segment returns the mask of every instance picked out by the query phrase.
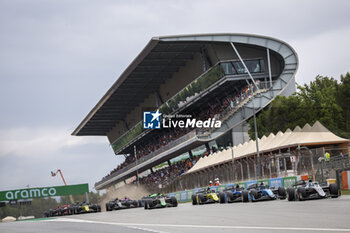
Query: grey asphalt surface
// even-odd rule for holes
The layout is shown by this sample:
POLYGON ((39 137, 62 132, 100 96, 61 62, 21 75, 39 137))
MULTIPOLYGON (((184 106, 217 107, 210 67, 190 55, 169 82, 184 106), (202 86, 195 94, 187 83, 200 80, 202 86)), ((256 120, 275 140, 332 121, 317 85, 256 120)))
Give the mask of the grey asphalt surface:
POLYGON ((121 210, 117 211, 59 217, 52 219, 40 221, 27 221, 8 223, 0 223, 0 233, 35 233, 48 232, 53 233, 72 232, 124 232, 128 233, 139 232, 199 232, 203 233, 224 232, 241 232, 245 233, 256 232, 350 232, 350 196, 342 196, 336 199, 329 199, 298 202, 289 202, 286 200, 281 200, 252 203, 212 204, 197 206, 193 206, 189 203, 181 204, 175 208, 171 208, 148 210, 141 208, 121 210))

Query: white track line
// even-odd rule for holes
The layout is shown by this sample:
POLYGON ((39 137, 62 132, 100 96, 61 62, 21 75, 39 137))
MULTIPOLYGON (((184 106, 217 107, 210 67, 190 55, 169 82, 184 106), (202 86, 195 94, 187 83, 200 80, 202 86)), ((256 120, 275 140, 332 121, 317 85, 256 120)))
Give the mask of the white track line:
MULTIPOLYGON (((180 228, 191 228, 224 229, 242 229, 263 230, 267 230, 280 231, 284 230, 295 231, 311 231, 334 232, 350 232, 350 228, 309 228, 301 227, 303 228, 297 227, 288 227, 260 226, 237 226, 219 225, 215 226, 211 225, 186 225, 164 224, 157 224, 135 223, 127 223, 109 222, 97 221, 77 219, 67 218, 59 218, 43 221, 44 222, 52 221, 57 222, 67 222, 86 223, 103 224, 110 225, 114 225, 134 227, 166 227, 173 228, 171 227, 180 228)), ((137 229, 157 232, 161 232, 159 231, 142 228, 137 229)))

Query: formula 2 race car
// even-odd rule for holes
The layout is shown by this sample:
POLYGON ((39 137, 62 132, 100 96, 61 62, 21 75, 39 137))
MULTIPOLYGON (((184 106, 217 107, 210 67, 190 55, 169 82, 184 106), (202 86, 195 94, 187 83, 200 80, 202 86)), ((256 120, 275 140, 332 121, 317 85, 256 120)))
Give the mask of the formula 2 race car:
POLYGON ((243 198, 242 193, 243 190, 244 192, 244 188, 239 187, 239 185, 235 186, 233 185, 228 187, 221 192, 219 194, 220 203, 229 203, 238 202, 242 202, 243 198))
POLYGON ((126 197, 122 199, 119 199, 117 198, 106 203, 106 211, 118 210, 123 209, 134 208, 142 206, 140 203, 141 203, 141 201, 133 200, 130 199, 126 197))
POLYGON ((249 199, 253 202, 267 200, 276 200, 277 198, 282 199, 286 199, 287 195, 286 196, 286 191, 284 187, 278 187, 278 189, 273 188, 273 187, 270 188, 262 183, 260 185, 256 184, 251 184, 247 189, 247 190, 242 191, 242 196, 243 202, 247 202, 250 200, 249 199))
POLYGON ((73 209, 69 206, 71 205, 64 205, 58 208, 58 214, 59 216, 68 215, 72 215, 73 213, 73 209))
POLYGON ((288 195, 288 201, 292 201, 299 200, 299 201, 313 199, 320 199, 329 197, 336 198, 338 197, 338 188, 336 184, 331 184, 328 186, 321 186, 318 182, 314 182, 310 179, 307 183, 305 180, 300 180, 295 183, 293 189, 292 187, 287 189, 288 195))
POLYGON ((143 197, 140 201, 144 203, 144 209, 164 208, 167 207, 176 207, 178 206, 178 202, 176 198, 173 196, 170 197, 166 195, 161 194, 157 193, 159 194, 154 194, 147 196, 143 197))
POLYGON ((214 203, 218 203, 219 201, 219 199, 215 191, 208 188, 202 188, 194 194, 192 196, 192 204, 195 205, 199 204, 199 205, 203 204, 214 203))
POLYGON ((84 202, 80 203, 78 202, 70 206, 73 210, 74 215, 75 214, 88 213, 97 212, 101 212, 101 206, 100 206, 96 204, 92 204, 84 202))
POLYGON ((50 217, 59 216, 59 211, 58 211, 60 207, 56 207, 52 209, 50 209, 44 212, 44 217, 50 217))

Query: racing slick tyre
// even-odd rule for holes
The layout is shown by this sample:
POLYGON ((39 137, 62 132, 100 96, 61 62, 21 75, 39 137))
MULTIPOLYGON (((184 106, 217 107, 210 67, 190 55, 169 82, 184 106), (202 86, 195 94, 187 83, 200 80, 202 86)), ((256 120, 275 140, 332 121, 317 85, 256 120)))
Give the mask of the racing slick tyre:
POLYGON ((302 201, 304 197, 305 199, 307 196, 306 191, 304 187, 299 187, 297 190, 298 197, 299 201, 302 201))
POLYGON ((232 192, 228 192, 227 197, 227 202, 233 202, 234 200, 234 194, 232 192))
POLYGON ((286 191, 284 187, 279 187, 278 190, 278 195, 280 199, 286 199, 286 195, 287 197, 286 192, 286 191))
POLYGON ((176 198, 173 196, 171 198, 172 207, 177 207, 178 206, 178 202, 176 198))
POLYGON ((111 211, 111 209, 109 203, 106 203, 106 211, 111 211))
POLYGON ((145 210, 148 209, 148 200, 145 200, 144 203, 144 208, 145 210))
POLYGON ((148 205, 148 209, 153 209, 155 205, 154 204, 152 200, 148 200, 147 203, 148 205))
POLYGON ((287 189, 288 197, 288 201, 295 201, 295 192, 294 188, 289 188, 287 189))
POLYGON ((97 212, 101 212, 101 206, 97 206, 97 212))
POLYGON ((143 204, 141 200, 138 200, 138 207, 143 207, 143 204))
POLYGON ((255 197, 251 199, 253 200, 251 201, 256 201, 258 198, 258 194, 257 190, 253 189, 252 188, 251 192, 252 197, 255 197))
POLYGON ((225 202, 225 193, 221 192, 219 194, 219 200, 220 204, 224 204, 225 202))
POLYGON ((138 207, 138 203, 135 199, 132 204, 133 204, 133 207, 138 207))
POLYGON ((192 205, 197 205, 198 203, 197 202, 196 195, 192 195, 192 205))
POLYGON ((242 193, 242 202, 249 202, 249 192, 247 190, 243 190, 242 193))
POLYGON ((330 184, 329 187, 329 191, 332 196, 332 198, 337 198, 338 196, 338 188, 336 184, 330 184))
POLYGON ((205 198, 203 194, 199 194, 198 197, 198 199, 199 203, 197 204, 201 204, 199 205, 204 204, 205 200, 205 198))

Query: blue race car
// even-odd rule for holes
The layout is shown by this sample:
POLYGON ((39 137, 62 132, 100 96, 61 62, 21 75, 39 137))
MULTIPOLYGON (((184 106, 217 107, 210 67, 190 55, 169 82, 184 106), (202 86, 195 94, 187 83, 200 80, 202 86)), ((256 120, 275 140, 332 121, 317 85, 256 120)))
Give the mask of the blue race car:
POLYGON ((287 195, 286 196, 286 191, 284 187, 278 187, 278 190, 273 187, 269 188, 269 186, 262 183, 260 185, 256 184, 252 184, 243 192, 242 193, 243 202, 246 202, 250 200, 253 202, 267 200, 286 199, 287 195))
POLYGON ((243 188, 238 185, 234 186, 235 185, 229 186, 221 192, 219 194, 220 204, 227 203, 241 202, 243 201, 243 197, 242 193, 244 190, 244 188, 243 188))

